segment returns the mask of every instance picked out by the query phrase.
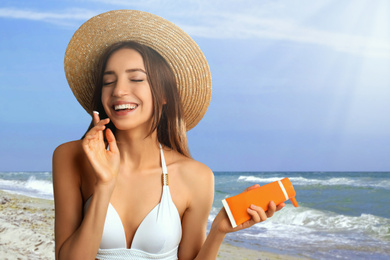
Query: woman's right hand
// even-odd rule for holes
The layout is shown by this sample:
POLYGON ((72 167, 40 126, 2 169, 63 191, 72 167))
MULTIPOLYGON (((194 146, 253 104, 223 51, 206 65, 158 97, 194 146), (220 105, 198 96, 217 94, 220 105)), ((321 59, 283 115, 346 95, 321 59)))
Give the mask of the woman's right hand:
POLYGON ((110 119, 108 118, 100 120, 99 114, 94 112, 93 115, 93 121, 95 125, 85 136, 82 142, 83 148, 95 172, 96 176, 96 184, 114 184, 119 171, 120 165, 120 155, 119 150, 117 146, 115 137, 110 129, 106 129, 105 125, 109 123, 110 119), (104 140, 104 133, 108 142, 109 149, 107 149, 104 140))

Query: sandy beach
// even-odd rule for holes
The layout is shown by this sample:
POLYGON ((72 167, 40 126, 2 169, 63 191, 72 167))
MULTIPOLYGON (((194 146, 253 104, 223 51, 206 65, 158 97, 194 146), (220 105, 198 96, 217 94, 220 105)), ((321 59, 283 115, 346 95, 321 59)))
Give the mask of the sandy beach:
MULTIPOLYGON (((9 193, 0 190, 0 258, 12 260, 19 259, 54 259, 54 208, 53 201, 28 197, 9 193)), ((266 259, 270 260, 277 259, 299 259, 299 258, 288 256, 236 247, 228 244, 222 244, 219 254, 218 259, 266 259)))
POLYGON ((54 206, 52 200, 39 199, 12 194, 6 192, 0 191, 0 258, 12 260, 19 259, 54 259, 54 234, 53 230, 54 224, 54 206))

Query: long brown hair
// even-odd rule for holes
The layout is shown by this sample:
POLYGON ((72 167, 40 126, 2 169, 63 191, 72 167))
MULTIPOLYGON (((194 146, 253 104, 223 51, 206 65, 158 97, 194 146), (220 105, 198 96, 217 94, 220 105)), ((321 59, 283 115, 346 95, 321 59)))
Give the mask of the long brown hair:
MULTIPOLYGON (((188 157, 190 157, 187 141, 185 121, 181 101, 178 92, 177 85, 174 74, 165 59, 157 52, 151 48, 133 41, 125 41, 116 43, 107 48, 101 57, 98 64, 94 79, 95 85, 92 103, 94 110, 99 112, 101 118, 108 118, 101 101, 103 81, 103 76, 106 66, 108 60, 113 53, 121 49, 126 48, 135 50, 142 56, 147 73, 147 77, 151 90, 153 101, 153 107, 154 109, 151 129, 147 136, 151 135, 157 128, 158 141, 162 144, 188 157)), ((107 126, 115 135, 116 128, 111 121, 107 126)), ((94 126, 92 121, 87 132, 94 126)))

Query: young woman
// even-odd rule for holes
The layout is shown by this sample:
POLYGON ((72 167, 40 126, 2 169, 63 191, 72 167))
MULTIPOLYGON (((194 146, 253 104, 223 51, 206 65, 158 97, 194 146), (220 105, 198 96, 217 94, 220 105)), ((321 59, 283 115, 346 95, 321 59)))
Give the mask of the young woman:
POLYGON ((198 47, 191 38, 173 24, 157 16, 139 11, 121 10, 102 14, 89 20, 76 32, 68 46, 65 58, 65 70, 70 87, 81 104, 94 117, 91 125, 82 140, 65 143, 56 149, 53 156, 53 179, 55 202, 55 254, 58 259, 215 259, 226 233, 249 227, 270 217, 285 204, 276 206, 272 201, 267 212, 254 205, 247 209, 252 219, 233 229, 224 210, 219 211, 206 238, 207 219, 212 205, 214 189, 213 174, 209 168, 191 158, 187 147, 186 132, 198 123, 207 109, 211 93, 211 78, 207 63, 198 47))

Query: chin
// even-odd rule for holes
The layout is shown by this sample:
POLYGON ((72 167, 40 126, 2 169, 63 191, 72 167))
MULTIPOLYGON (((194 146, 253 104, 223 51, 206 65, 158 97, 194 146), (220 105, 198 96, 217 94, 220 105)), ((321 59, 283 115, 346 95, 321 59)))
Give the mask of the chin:
POLYGON ((144 133, 149 133, 149 132, 151 128, 151 123, 147 122, 148 123, 133 123, 117 122, 113 122, 114 126, 115 126, 116 130, 123 131, 141 130, 146 132, 144 133))

